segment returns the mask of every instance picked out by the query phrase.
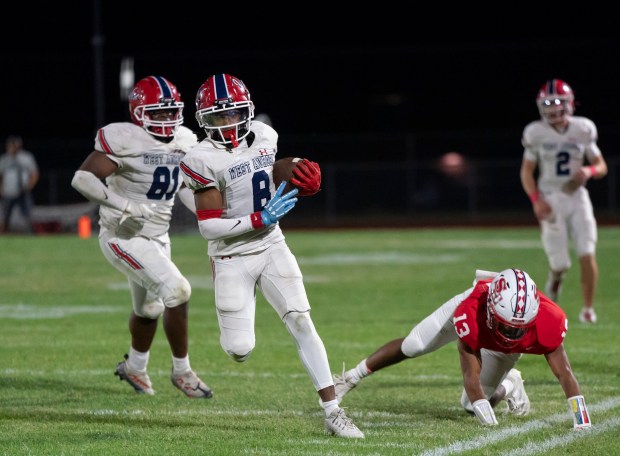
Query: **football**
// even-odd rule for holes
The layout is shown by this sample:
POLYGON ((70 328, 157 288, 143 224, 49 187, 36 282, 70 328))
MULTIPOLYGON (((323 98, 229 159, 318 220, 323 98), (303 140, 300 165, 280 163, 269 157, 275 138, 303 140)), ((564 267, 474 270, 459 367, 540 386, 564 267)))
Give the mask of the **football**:
POLYGON ((302 161, 302 158, 294 157, 286 157, 276 161, 273 166, 273 177, 276 190, 282 182, 286 180, 287 184, 284 190, 283 194, 284 194, 296 187, 290 183, 290 179, 294 177, 293 171, 297 166, 298 163, 302 161))

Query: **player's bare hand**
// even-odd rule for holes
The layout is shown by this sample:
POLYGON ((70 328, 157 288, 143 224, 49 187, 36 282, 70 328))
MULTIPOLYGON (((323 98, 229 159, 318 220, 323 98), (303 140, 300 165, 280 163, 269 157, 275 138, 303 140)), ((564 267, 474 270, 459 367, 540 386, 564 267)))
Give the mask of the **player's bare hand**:
POLYGON ((535 215, 539 221, 545 220, 550 218, 552 214, 552 208, 545 200, 541 198, 533 204, 533 208, 535 215))

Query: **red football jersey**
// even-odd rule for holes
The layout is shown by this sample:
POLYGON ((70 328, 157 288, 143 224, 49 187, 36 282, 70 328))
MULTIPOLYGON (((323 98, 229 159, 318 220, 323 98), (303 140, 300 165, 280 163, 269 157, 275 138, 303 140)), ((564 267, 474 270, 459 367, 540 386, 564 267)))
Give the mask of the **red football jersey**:
POLYGON ((458 305, 454 313, 454 326, 457 334, 463 342, 473 350, 477 351, 483 348, 505 353, 547 354, 558 348, 563 342, 567 329, 567 320, 564 311, 556 304, 540 292, 540 308, 534 325, 530 327, 525 335, 515 346, 508 348, 500 344, 495 338, 487 325, 487 315, 486 304, 488 292, 488 285, 491 280, 483 280, 477 282, 471 294, 458 305))

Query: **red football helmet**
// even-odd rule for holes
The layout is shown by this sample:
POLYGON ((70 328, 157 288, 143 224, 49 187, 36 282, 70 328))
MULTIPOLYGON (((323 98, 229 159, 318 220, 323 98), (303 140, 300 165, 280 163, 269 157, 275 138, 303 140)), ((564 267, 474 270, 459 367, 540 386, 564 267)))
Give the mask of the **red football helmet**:
POLYGON ((554 124, 564 120, 566 116, 572 115, 575 108, 573 91, 567 83, 558 79, 551 79, 544 83, 541 87, 537 95, 536 101, 541 117, 551 124, 554 124))
POLYGON ((535 283, 526 272, 518 269, 507 269, 498 273, 489 285, 489 290, 487 300, 487 325, 499 343, 508 348, 515 346, 525 335, 530 327, 534 324, 539 311, 540 299, 535 283))
POLYGON ((250 133, 251 120, 254 116, 254 105, 250 98, 250 94, 243 82, 234 76, 227 74, 217 74, 208 78, 199 89, 196 98, 196 118, 199 126, 203 128, 208 136, 213 142, 234 148, 238 146, 240 141, 250 133))
POLYGON ((172 138, 183 123, 183 110, 184 104, 175 85, 163 77, 159 76, 149 76, 136 83, 129 96, 129 109, 132 121, 143 128, 151 135, 164 138, 172 138))

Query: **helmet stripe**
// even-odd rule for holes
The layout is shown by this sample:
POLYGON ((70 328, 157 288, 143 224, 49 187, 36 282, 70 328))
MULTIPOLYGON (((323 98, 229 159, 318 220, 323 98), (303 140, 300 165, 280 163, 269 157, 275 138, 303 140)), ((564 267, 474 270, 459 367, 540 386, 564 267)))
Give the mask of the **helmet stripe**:
POLYGON ((527 286, 525 276, 521 270, 513 269, 516 277, 517 288, 517 302, 515 308, 514 316, 517 317, 522 318, 525 313, 527 296, 527 286))
POLYGON ((215 98, 216 100, 229 98, 229 95, 226 82, 226 74, 218 74, 214 76, 214 86, 215 98))
POLYGON ((166 99, 167 98, 171 98, 173 97, 171 88, 170 87, 167 80, 160 76, 154 76, 154 78, 159 86, 162 94, 162 98, 166 99))

